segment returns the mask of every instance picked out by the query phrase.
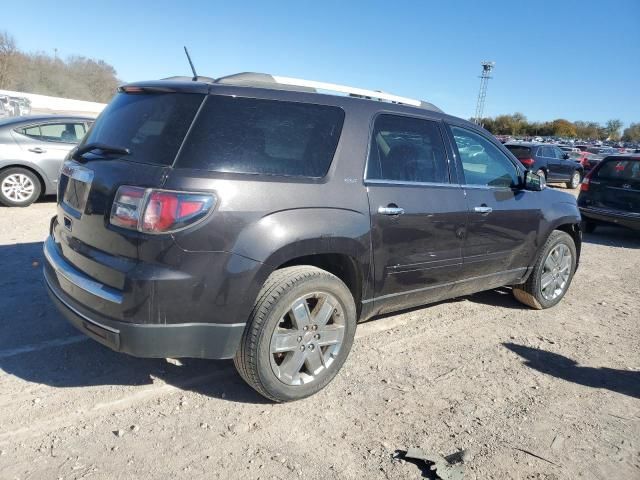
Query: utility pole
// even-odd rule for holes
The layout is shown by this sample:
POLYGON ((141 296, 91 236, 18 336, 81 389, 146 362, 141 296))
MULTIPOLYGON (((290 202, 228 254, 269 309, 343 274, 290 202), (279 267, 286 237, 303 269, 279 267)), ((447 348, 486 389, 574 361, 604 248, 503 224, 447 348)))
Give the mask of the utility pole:
POLYGON ((489 61, 482 61, 481 64, 483 69, 480 78, 481 79, 479 92, 477 101, 477 105, 474 120, 476 124, 481 125, 485 103, 486 96, 487 92, 488 80, 492 78, 490 75, 492 71, 495 66, 495 62, 489 61))

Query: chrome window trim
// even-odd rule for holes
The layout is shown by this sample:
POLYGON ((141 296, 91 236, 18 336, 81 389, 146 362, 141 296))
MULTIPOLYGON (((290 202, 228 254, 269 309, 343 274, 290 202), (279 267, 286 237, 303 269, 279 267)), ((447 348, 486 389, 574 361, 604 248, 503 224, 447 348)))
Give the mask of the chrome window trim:
POLYGON ((418 186, 441 187, 456 187, 460 189, 461 185, 456 183, 429 182, 419 182, 396 180, 374 179, 365 179, 364 184, 367 185, 383 185, 388 184, 388 185, 411 186, 418 186))
POLYGON ((121 304, 123 300, 123 294, 117 290, 95 281, 70 266, 57 251, 53 239, 49 236, 44 245, 44 253, 45 257, 57 275, 61 276, 75 286, 93 295, 113 303, 121 304))

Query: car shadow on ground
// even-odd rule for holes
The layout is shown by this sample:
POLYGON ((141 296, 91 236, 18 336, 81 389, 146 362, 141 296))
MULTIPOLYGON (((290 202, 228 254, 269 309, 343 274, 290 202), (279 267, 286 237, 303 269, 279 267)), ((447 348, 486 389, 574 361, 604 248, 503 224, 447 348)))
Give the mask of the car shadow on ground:
POLYGON ((181 366, 170 363, 165 359, 143 359, 115 352, 88 338, 71 326, 56 309, 48 297, 42 274, 42 242, 0 246, 0 263, 6 272, 0 279, 0 370, 23 380, 58 388, 105 386, 109 385, 140 386, 164 383, 212 397, 238 402, 260 404, 268 402, 244 382, 236 372, 231 360, 180 359, 181 366))
POLYGON ((636 249, 640 249, 640 232, 634 231, 626 228, 611 226, 598 225, 593 233, 583 233, 583 243, 589 243, 598 245, 622 248, 636 249))
POLYGON ((640 372, 614 369, 605 367, 598 368, 579 366, 576 361, 562 355, 531 347, 510 343, 502 343, 505 347, 522 357, 525 365, 545 374, 571 382, 589 387, 606 389, 636 398, 640 398, 640 372))

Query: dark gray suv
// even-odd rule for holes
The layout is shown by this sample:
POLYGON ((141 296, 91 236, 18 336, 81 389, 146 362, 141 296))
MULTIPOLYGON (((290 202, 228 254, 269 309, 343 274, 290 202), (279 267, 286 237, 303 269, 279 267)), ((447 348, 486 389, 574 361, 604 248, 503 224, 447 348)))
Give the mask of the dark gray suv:
POLYGON ((54 303, 76 327, 94 339, 115 350, 143 357, 233 358, 242 377, 261 394, 277 402, 308 397, 328 384, 344 363, 353 342, 357 322, 381 314, 506 285, 512 286, 515 297, 535 309, 555 306, 565 294, 578 264, 581 243, 580 214, 573 196, 546 188, 538 176, 528 171, 486 131, 423 102, 372 91, 260 74, 240 74, 218 79, 172 79, 124 85, 64 165, 59 182, 58 209, 44 246, 46 283, 54 303), (330 89, 347 95, 323 94, 330 89))

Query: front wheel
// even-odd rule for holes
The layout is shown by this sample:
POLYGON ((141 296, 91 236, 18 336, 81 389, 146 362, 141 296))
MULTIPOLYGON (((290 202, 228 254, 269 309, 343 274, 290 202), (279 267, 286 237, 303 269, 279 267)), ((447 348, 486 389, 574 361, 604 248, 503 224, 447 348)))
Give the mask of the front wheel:
POLYGON ((518 301, 535 309, 545 309, 555 306, 563 298, 567 291, 574 275, 577 262, 577 254, 575 244, 571 236, 565 232, 557 230, 552 232, 542 250, 526 283, 513 286, 513 294, 518 301))
POLYGON ((332 380, 345 362, 353 342, 356 326, 356 307, 350 291, 340 279, 328 272, 312 266, 295 266, 277 270, 269 276, 258 296, 248 322, 239 348, 234 359, 235 366, 243 379, 259 393, 273 401, 282 402, 302 399, 319 391, 332 380))
POLYGON ((579 171, 577 170, 573 172, 573 173, 570 181, 566 183, 567 188, 572 189, 573 189, 577 188, 580 183, 581 179, 581 175, 579 171))

